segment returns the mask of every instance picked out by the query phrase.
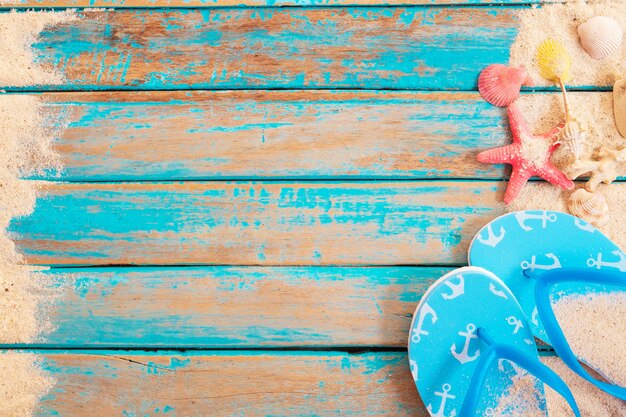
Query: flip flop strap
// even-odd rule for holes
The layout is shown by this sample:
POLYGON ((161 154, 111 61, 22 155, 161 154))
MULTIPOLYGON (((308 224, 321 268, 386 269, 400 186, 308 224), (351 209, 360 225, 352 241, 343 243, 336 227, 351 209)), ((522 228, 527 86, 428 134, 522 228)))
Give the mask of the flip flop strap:
POLYGON ((571 349, 557 320, 551 305, 549 295, 549 288, 559 283, 574 282, 626 287, 626 273, 614 271, 570 268, 563 268, 546 271, 537 275, 535 290, 535 300, 538 314, 551 344, 557 354, 567 366, 580 376, 604 391, 622 400, 626 400, 626 388, 616 385, 597 380, 582 366, 571 349))
POLYGON ((465 398, 459 413, 457 417, 475 417, 475 412, 489 369, 492 364, 500 359, 508 360, 515 363, 526 370, 561 395, 567 402, 574 413, 575 417, 581 417, 575 398, 565 382, 553 371, 534 357, 513 346, 504 344, 494 343, 492 339, 486 333, 484 329, 478 328, 478 336, 487 343, 488 347, 480 356, 479 362, 473 375, 465 398))

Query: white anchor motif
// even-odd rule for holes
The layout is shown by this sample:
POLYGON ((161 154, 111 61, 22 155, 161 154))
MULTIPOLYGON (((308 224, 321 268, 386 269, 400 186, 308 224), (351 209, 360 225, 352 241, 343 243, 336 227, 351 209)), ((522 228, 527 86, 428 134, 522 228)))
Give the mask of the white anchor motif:
POLYGON ((510 316, 506 319, 508 324, 514 326, 513 334, 517 334, 519 330, 519 329, 524 327, 522 321, 513 316, 510 316))
POLYGON ((490 223, 487 227, 487 237, 484 239, 481 235, 477 236, 477 240, 483 244, 488 246, 495 247, 502 241, 505 236, 506 230, 501 225, 498 235, 495 235, 492 229, 492 225, 490 223))
POLYGON ((536 261, 536 257, 534 254, 529 262, 525 260, 520 263, 521 268, 524 270, 529 270, 533 272, 537 269, 544 270, 548 270, 561 268, 561 264, 558 258, 552 253, 548 253, 544 255, 547 258, 552 260, 552 264, 538 264, 536 261))
POLYGON ((540 325, 539 324, 538 319, 538 310, 536 306, 535 306, 532 313, 531 318, 531 322, 536 326, 540 325))
POLYGON ((442 294, 442 298, 446 300, 451 300, 456 298, 459 296, 464 294, 464 278, 462 275, 458 275, 458 283, 456 284, 452 283, 450 279, 443 283, 453 291, 449 294, 442 294))
POLYGON ((496 289, 495 285, 492 283, 490 283, 489 288, 490 292, 495 295, 502 298, 507 299, 508 299, 508 297, 504 291, 496 289))
POLYGON ((469 323, 466 328, 467 332, 458 332, 458 335, 464 337, 465 339, 463 350, 461 352, 457 352, 456 342, 455 344, 454 342, 450 349, 452 355, 462 364, 474 361, 480 356, 480 349, 476 349, 476 350, 472 356, 468 355, 469 347, 472 339, 478 339, 478 336, 475 334, 476 328, 475 324, 469 323))
POLYGON ((622 272, 626 272, 626 257, 621 251, 617 250, 612 252, 612 254, 617 256, 620 259, 614 262, 602 261, 603 254, 598 252, 597 259, 589 258, 587 261, 587 266, 591 268, 596 267, 596 269, 601 269, 604 267, 617 269, 622 272))
POLYGON ((418 321, 413 331, 412 339, 413 343, 419 343, 421 339, 421 335, 429 335, 428 331, 423 330, 424 321, 427 316, 431 316, 431 323, 435 324, 438 319, 437 315, 434 309, 425 303, 419 311, 418 321))
POLYGON ((529 231, 533 230, 533 228, 525 224, 526 220, 542 220, 542 228, 546 228, 548 222, 554 223, 558 219, 555 213, 548 214, 548 212, 544 210, 541 214, 532 214, 526 211, 522 211, 515 213, 515 217, 521 229, 525 231, 529 231))
POLYGON ((455 399, 456 396, 448 393, 451 391, 451 385, 447 383, 442 385, 442 392, 435 391, 434 395, 441 397, 441 401, 437 413, 433 413, 432 404, 430 404, 426 407, 428 411, 432 417, 456 417, 456 409, 453 409, 447 416, 445 413, 445 409, 446 403, 448 399, 455 399))
POLYGON ((590 224, 581 220, 582 219, 576 218, 575 217, 574 223, 576 227, 584 231, 591 232, 589 233, 594 233, 597 229, 590 224))
POLYGON ((410 360, 410 368, 413 379, 417 382, 418 380, 418 367, 417 363, 413 360, 410 360))

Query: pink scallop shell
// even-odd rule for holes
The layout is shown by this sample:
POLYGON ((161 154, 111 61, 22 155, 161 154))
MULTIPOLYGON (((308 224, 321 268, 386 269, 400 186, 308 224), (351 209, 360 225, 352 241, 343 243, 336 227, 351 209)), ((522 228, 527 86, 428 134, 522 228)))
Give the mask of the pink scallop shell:
POLYGON ((481 95, 485 100, 495 106, 504 107, 508 106, 520 96, 520 90, 522 85, 532 85, 532 81, 523 67, 510 67, 500 64, 492 64, 484 69, 479 76, 478 84, 478 88, 481 95))

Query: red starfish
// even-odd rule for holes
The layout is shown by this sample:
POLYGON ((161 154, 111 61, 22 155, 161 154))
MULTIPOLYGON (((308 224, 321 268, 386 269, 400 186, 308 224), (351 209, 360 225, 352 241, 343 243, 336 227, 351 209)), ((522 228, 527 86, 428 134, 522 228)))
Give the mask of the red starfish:
POLYGON ((570 180, 550 162, 550 158, 559 145, 556 140, 559 133, 564 126, 564 122, 560 124, 551 131, 541 135, 533 135, 526 121, 517 106, 513 103, 508 108, 508 116, 513 138, 513 143, 509 145, 484 151, 477 155, 477 161, 485 163, 504 163, 512 165, 512 171, 503 201, 508 205, 517 197, 526 183, 531 177, 536 176, 543 178, 553 184, 569 190, 574 189, 574 183, 570 180), (553 143, 542 156, 530 159, 529 150, 533 141, 537 140, 546 141, 553 143))

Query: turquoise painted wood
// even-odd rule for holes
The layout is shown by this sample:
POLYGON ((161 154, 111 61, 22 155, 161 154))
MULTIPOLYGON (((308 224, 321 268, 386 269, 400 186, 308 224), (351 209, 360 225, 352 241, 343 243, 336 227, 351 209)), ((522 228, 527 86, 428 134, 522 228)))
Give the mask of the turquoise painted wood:
MULTIPOLYGON (((56 131, 55 148, 64 167, 62 172, 52 172, 32 178, 56 181, 126 181, 276 179, 316 180, 321 179, 499 179, 509 178, 509 170, 500 165, 481 164, 476 161, 476 152, 506 144, 511 138, 505 110, 489 105, 476 93, 446 92, 409 92, 337 90, 323 91, 205 91, 52 93, 34 94, 42 103, 42 123, 56 131)), ((599 94, 607 96, 612 93, 574 92, 571 97, 581 99, 599 94)), ((12 93, 0 97, 10 101, 12 93)), ((538 93, 544 97, 554 93, 538 93)))
POLYGON ((269 267, 218 267, 90 268, 53 269, 47 272, 50 282, 47 287, 51 296, 47 314, 55 330, 41 336, 37 342, 38 346, 78 348, 86 347, 214 348, 279 347, 341 347, 378 346, 404 348, 415 306, 430 284, 447 272, 448 268, 398 267, 365 268, 311 267, 269 267))
MULTIPOLYGON (((81 20, 44 31, 34 46, 38 61, 44 68, 55 69, 67 80, 65 84, 27 88, 80 90, 91 89, 226 89, 325 88, 463 90, 474 90, 479 72, 488 63, 506 63, 518 29, 513 8, 495 8, 355 7, 351 8, 286 8, 202 10, 130 10, 111 12, 80 12, 81 20)), ((14 86, 1 86, 7 90, 14 86)))
POLYGON ((309 183, 287 182, 208 182, 85 184, 50 184, 44 188, 32 215, 14 219, 9 229, 19 250, 29 263, 51 265, 100 265, 121 264, 154 265, 200 264, 265 265, 348 265, 465 264, 468 242, 488 220, 502 213, 502 183, 461 181, 451 182, 317 182, 309 183))
MULTIPOLYGON (((16 8, 46 8, 79 7, 133 8, 172 7, 190 8, 205 7, 227 7, 231 6, 250 7, 296 6, 303 7, 334 6, 358 6, 362 5, 377 6, 422 5, 436 5, 440 6, 451 5, 486 5, 540 4, 542 0, 19 0, 9 6, 16 8)), ((551 2, 560 2, 557 0, 551 0, 551 2)))
POLYGON ((294 417, 317 416, 396 416, 426 417, 427 413, 417 394, 411 378, 405 353, 392 352, 353 354, 338 352, 253 352, 249 351, 171 352, 84 351, 38 352, 44 369, 57 381, 51 393, 43 399, 37 417, 70 416, 74 417, 115 416, 141 417, 146 416, 236 416, 257 417, 275 415, 294 417))
MULTIPOLYGON (((107 97, 87 94, 76 100, 60 93, 45 104, 46 118, 58 111, 72 115, 68 133, 57 141, 69 168, 58 180, 105 181, 105 183, 46 184, 32 215, 14 220, 10 226, 18 249, 32 263, 55 266, 166 265, 149 268, 113 267, 53 269, 51 286, 63 289, 51 312, 56 329, 39 342, 41 347, 67 347, 67 350, 37 350, 43 369, 56 379, 52 392, 43 398, 37 416, 425 416, 403 350, 411 312, 428 283, 456 264, 465 264, 465 250, 472 236, 488 220, 501 213, 502 167, 477 167, 468 149, 505 140, 499 110, 442 96, 429 102, 415 98, 424 92, 408 92, 403 96, 377 90, 475 90, 478 73, 488 63, 508 61, 508 51, 517 33, 516 7, 306 7, 252 9, 256 5, 284 5, 291 0, 244 0, 246 8, 171 10, 80 11, 82 19, 70 25, 45 30, 34 47, 40 64, 47 69, 56 69, 67 81, 60 85, 29 86, 20 90, 114 90, 107 97), (395 150, 384 142, 365 142, 334 160, 314 151, 283 164, 294 146, 281 147, 280 139, 297 137, 338 146, 337 138, 312 131, 339 113, 343 117, 325 127, 345 128, 348 135, 396 132, 386 140, 423 141, 424 146, 402 167, 391 163, 395 150), (191 90, 367 89, 368 96, 346 92, 341 100, 309 96, 298 100, 268 97, 278 92, 245 92, 232 101, 216 102, 217 92, 188 93, 191 90), (241 160, 243 153, 220 154, 226 134, 245 139, 256 153, 252 166, 241 160), (238 348, 285 349, 289 347, 379 349, 386 346, 400 351, 353 354, 333 351, 239 351, 238 348), (350 117, 402 114, 402 129, 372 130, 376 123, 360 124, 350 117), (185 90, 152 100, 150 94, 130 99, 116 90, 185 90), (387 159, 377 163, 376 154, 361 167, 355 161, 360 152, 378 143, 387 159), (215 112, 232 119, 232 104, 242 118, 233 124, 206 122, 215 112), (309 265, 386 265, 379 268, 315 267, 309 265), (195 181, 271 177, 277 181, 195 181), (308 136, 288 131, 289 125, 308 126, 308 136), (160 352, 124 351, 123 348, 170 348, 160 352), (269 146, 283 159, 262 159, 269 146), (255 120, 262 114, 280 116, 280 122, 255 120), (182 352, 182 348, 238 349, 182 352), (440 267, 389 267, 396 265, 444 265, 440 267), (254 94, 268 94, 266 101, 250 98, 254 94), (169 139, 162 152, 154 145, 169 139), (465 178, 463 181, 442 181, 441 178, 465 178)), ((134 0, 120 0, 115 5, 136 7, 134 0)))
POLYGON ((234 91, 75 93, 47 93, 42 95, 44 124, 57 127, 59 132, 55 145, 65 170, 43 177, 52 180, 75 181, 176 180, 268 178, 318 179, 323 178, 402 178, 411 179, 434 178, 504 178, 504 167, 477 163, 474 157, 478 150, 504 145, 509 140, 508 125, 503 109, 490 106, 476 93, 371 92, 335 91, 234 91))

